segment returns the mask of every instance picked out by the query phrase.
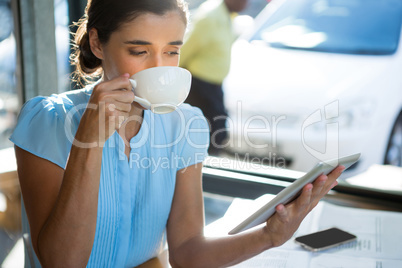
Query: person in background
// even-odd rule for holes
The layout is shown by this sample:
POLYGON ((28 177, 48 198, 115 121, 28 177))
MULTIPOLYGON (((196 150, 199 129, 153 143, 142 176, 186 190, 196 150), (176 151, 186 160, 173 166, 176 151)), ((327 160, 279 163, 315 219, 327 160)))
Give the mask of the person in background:
POLYGON ((185 38, 185 42, 181 50, 180 62, 180 66, 189 70, 193 76, 191 90, 186 102, 201 109, 210 124, 210 141, 209 154, 214 155, 219 155, 228 136, 226 125, 227 114, 224 103, 224 96, 222 88, 222 82, 229 72, 231 55, 231 47, 236 37, 232 28, 232 19, 234 14, 241 11, 247 7, 248 0, 208 0, 199 7, 190 25, 191 29, 185 38))
POLYGON ((130 76, 144 69, 161 66, 178 66, 179 54, 187 23, 186 4, 180 0, 91 0, 75 36, 77 50, 73 57, 79 76, 90 79, 100 75, 100 79, 84 88, 48 97, 38 96, 25 103, 20 113, 18 123, 10 139, 14 142, 21 190, 29 224, 28 230, 35 253, 42 267, 135 267, 159 255, 168 243, 169 261, 173 267, 226 267, 243 261, 270 248, 278 246, 290 239, 304 218, 333 186, 343 169, 339 167, 327 176, 319 176, 314 183, 305 186, 300 196, 288 205, 277 205, 276 212, 263 226, 251 231, 228 237, 208 238, 203 235, 204 219, 202 188, 202 162, 206 155, 209 142, 208 125, 200 110, 185 103, 174 112, 162 115, 154 114, 133 102, 135 97, 129 80, 130 76))

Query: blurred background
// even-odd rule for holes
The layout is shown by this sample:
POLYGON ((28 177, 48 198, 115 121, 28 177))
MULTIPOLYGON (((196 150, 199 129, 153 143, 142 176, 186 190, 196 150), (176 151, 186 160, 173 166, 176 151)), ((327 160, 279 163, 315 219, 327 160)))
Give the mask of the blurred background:
MULTIPOLYGON (((271 0, 249 0, 247 8, 234 19, 233 26, 239 37, 233 45, 230 72, 224 82, 225 105, 229 115, 227 122, 229 136, 220 156, 242 161, 254 161, 260 164, 304 172, 311 168, 317 161, 357 152, 362 152, 361 160, 345 174, 344 179, 365 172, 374 164, 402 166, 402 53, 401 49, 402 2, 398 0, 271 0)), ((17 264, 7 264, 6 259, 20 238, 20 198, 18 179, 8 171, 14 166, 7 164, 12 145, 7 139, 13 131, 21 105, 29 98, 21 88, 21 69, 15 34, 19 21, 16 17, 15 7, 20 5, 20 1, 0 0, 0 152, 1 170, 4 175, 0 179, 0 262, 5 267, 22 267, 17 264)), ((73 88, 69 80, 71 69, 68 58, 70 53, 70 25, 82 15, 86 2, 81 0, 54 0, 55 36, 57 64, 57 88, 54 93, 67 91, 73 88)), ((221 216, 230 203, 230 199, 217 202, 207 196, 205 200, 206 204, 207 223, 221 216)), ((202 4, 204 0, 188 0, 191 14, 202 4)))

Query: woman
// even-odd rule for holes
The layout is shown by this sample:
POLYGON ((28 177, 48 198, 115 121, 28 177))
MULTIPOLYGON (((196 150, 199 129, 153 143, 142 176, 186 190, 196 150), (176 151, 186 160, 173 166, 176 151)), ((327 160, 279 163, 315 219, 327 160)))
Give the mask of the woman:
POLYGON ((21 189, 30 227, 32 245, 43 267, 134 267, 159 254, 165 243, 165 231, 169 250, 170 261, 173 267, 222 267, 240 262, 272 247, 279 246, 291 237, 305 216, 336 183, 336 179, 342 171, 341 166, 328 176, 321 176, 312 184, 305 186, 300 197, 287 206, 279 205, 276 212, 261 229, 225 238, 208 239, 203 236, 203 205, 201 179, 202 161, 206 154, 208 141, 207 124, 200 111, 188 105, 180 106, 179 111, 164 115, 154 115, 133 102, 135 98, 128 79, 133 74, 150 67, 171 65, 178 66, 179 53, 187 23, 186 6, 179 0, 119 0, 93 0, 88 3, 87 12, 76 35, 77 52, 74 58, 78 71, 84 79, 101 74, 103 78, 84 89, 48 97, 36 97, 25 104, 21 112, 18 125, 11 138, 15 145, 21 189), (179 159, 166 165, 155 164, 159 159, 179 159), (184 125, 186 133, 182 135, 184 125))

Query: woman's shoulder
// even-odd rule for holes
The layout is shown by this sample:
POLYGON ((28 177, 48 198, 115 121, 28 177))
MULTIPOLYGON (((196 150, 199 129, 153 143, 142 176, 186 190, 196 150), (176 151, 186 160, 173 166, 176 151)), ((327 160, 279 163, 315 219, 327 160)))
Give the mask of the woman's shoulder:
POLYGON ((38 115, 38 113, 45 115, 62 116, 70 112, 73 108, 77 108, 81 105, 86 106, 89 99, 90 93, 88 89, 84 88, 85 89, 70 91, 59 94, 53 94, 49 96, 37 96, 27 101, 23 106, 20 112, 20 117, 25 115, 36 116, 38 115))
POLYGON ((86 107, 92 92, 92 88, 84 88, 84 89, 68 91, 60 94, 54 94, 49 97, 45 97, 42 101, 49 103, 51 105, 53 105, 57 112, 62 113, 67 113, 74 109, 82 113, 85 108, 86 107))
POLYGON ((73 139, 74 135, 86 106, 87 101, 89 98, 87 89, 72 91, 60 94, 54 94, 48 97, 42 96, 35 97, 26 102, 22 108, 19 115, 17 124, 10 138, 15 145, 31 153, 40 157, 51 161, 64 168, 73 139))

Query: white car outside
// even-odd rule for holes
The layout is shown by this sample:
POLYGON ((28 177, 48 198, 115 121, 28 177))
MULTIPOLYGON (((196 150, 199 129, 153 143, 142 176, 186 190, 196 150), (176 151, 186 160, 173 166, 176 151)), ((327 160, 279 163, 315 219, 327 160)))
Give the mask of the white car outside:
POLYGON ((349 176, 362 172, 373 164, 391 163, 400 166, 402 157, 402 43, 400 38, 402 9, 401 2, 390 0, 384 1, 360 0, 342 1, 320 0, 273 0, 256 18, 253 30, 240 37, 233 46, 231 70, 224 83, 225 104, 229 112, 228 125, 230 136, 225 149, 241 159, 256 157, 263 158, 276 167, 286 167, 300 171, 306 171, 319 161, 358 152, 362 153, 359 163, 345 175, 349 176), (362 34, 362 38, 374 38, 370 35, 380 34, 372 43, 359 41, 360 36, 349 38, 340 32, 345 31, 357 35, 362 34), (331 19, 340 23, 331 27, 331 19), (320 24, 320 20, 329 22, 320 24), (357 29, 363 26, 367 29, 357 29), (361 23, 363 17, 367 19, 361 23))

